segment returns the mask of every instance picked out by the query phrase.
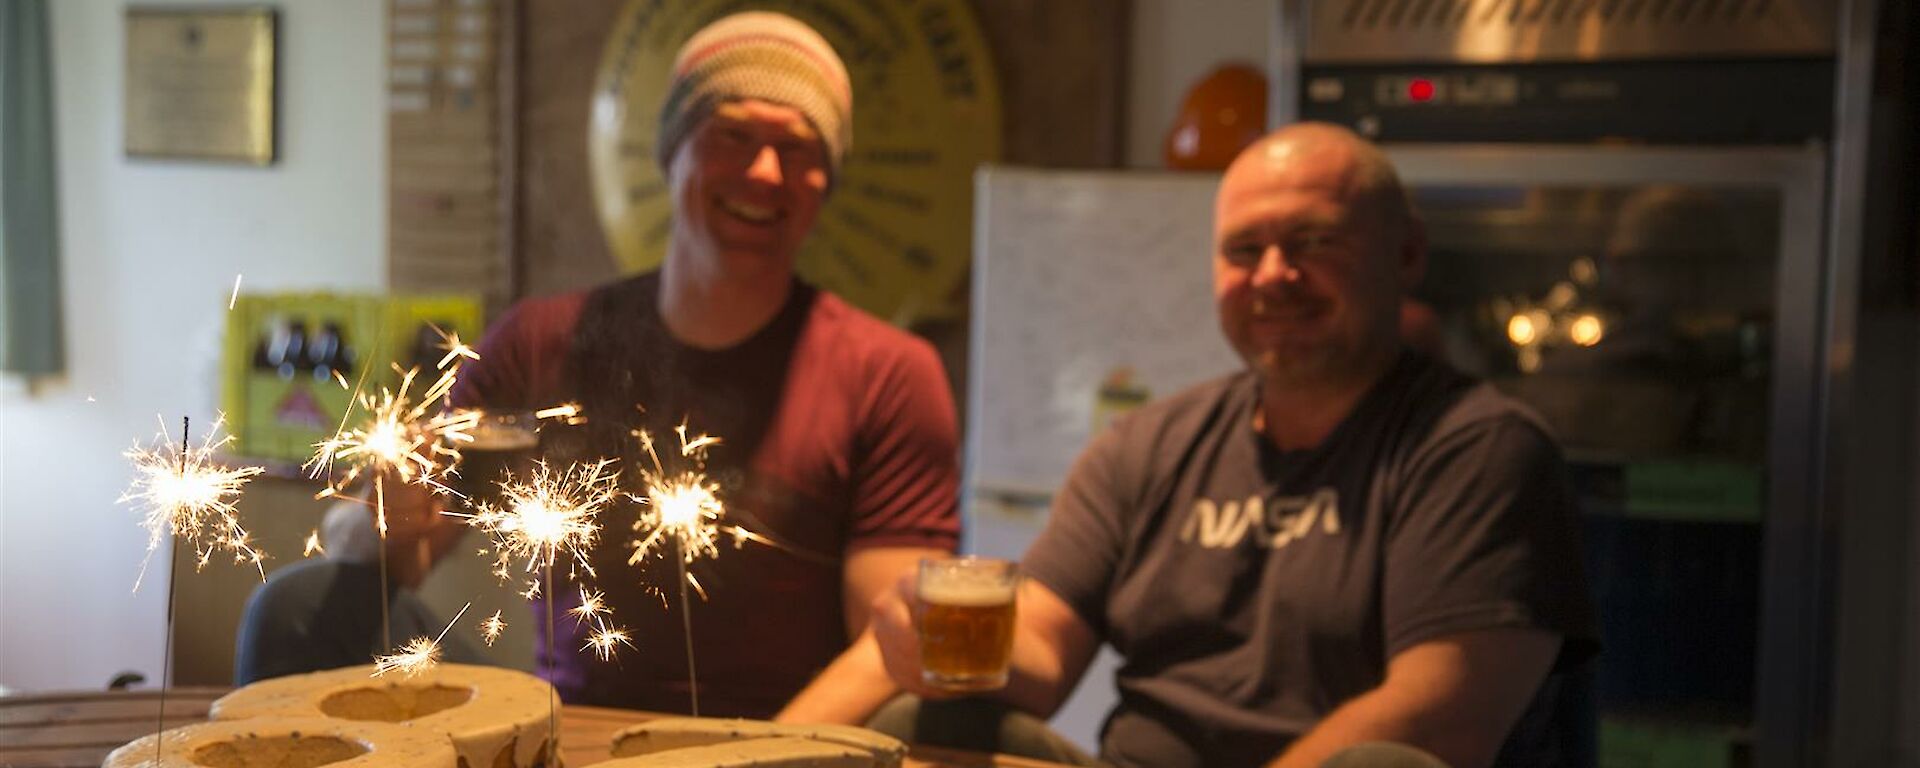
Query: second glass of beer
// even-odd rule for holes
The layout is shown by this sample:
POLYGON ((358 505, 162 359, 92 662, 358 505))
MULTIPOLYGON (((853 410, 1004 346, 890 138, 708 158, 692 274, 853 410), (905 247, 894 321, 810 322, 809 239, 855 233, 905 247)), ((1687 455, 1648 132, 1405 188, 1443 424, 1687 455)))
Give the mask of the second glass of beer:
POLYGON ((996 559, 967 556, 921 560, 917 589, 920 606, 919 633, 923 682, 949 691, 979 691, 996 689, 1006 685, 1014 635, 1016 600, 1020 577, 1016 563, 996 559))
POLYGON ((471 441, 460 447, 461 457, 456 476, 450 484, 473 508, 485 503, 498 504, 502 502, 499 483, 509 475, 522 483, 527 480, 538 457, 539 438, 538 421, 531 412, 509 412, 484 412, 468 431, 471 441))

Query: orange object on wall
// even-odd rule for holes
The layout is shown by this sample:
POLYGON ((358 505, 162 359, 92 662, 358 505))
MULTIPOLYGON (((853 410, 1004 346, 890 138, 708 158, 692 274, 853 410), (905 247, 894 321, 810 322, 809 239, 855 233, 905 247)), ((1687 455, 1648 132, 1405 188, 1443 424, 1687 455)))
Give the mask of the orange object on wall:
POLYGON ((1260 71, 1248 65, 1234 63, 1218 67, 1194 85, 1185 98, 1180 111, 1164 142, 1164 157, 1167 168, 1179 170, 1223 170, 1239 152, 1266 132, 1267 80, 1260 71))

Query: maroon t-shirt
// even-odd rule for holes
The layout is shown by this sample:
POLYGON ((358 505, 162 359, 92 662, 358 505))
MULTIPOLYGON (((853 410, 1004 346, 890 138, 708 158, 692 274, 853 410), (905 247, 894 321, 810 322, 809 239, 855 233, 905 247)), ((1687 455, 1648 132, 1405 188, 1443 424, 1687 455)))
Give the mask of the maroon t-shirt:
MULTIPOLYGON (((708 474, 722 484, 730 522, 776 540, 781 546, 721 544, 720 556, 690 566, 708 599, 690 593, 701 714, 758 717, 770 716, 849 644, 841 609, 844 555, 866 547, 954 548, 958 539, 956 418, 942 367, 929 343, 851 308, 836 297, 796 281, 788 302, 767 326, 733 348, 715 351, 686 347, 669 336, 657 312, 658 276, 650 273, 589 291, 519 302, 490 329, 452 397, 457 405, 520 410, 578 401, 587 409, 585 425, 542 428, 542 449, 551 461, 622 457, 623 485, 637 489, 639 451, 630 429, 649 428, 664 461, 677 461, 676 424, 723 439, 709 451, 708 474)), ((555 602, 557 667, 552 679, 567 702, 668 711, 688 709, 688 681, 675 568, 670 559, 627 565, 635 510, 628 504, 604 514, 591 585, 605 592, 616 622, 630 630, 637 649, 623 649, 608 663, 580 650, 589 632, 565 613, 579 601, 577 590, 562 579, 555 602)), ((534 613, 541 674, 546 674, 545 606, 536 601, 534 613)))

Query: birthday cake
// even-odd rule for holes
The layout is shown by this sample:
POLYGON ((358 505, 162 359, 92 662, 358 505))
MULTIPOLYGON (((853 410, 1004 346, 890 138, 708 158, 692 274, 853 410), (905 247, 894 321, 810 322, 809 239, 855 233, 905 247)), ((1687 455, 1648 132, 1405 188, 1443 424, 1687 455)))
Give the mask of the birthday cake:
POLYGON ((253 718, 280 717, 327 718, 335 722, 362 724, 398 723, 427 732, 442 734, 455 752, 460 768, 532 768, 545 765, 552 723, 553 690, 547 682, 518 671, 474 665, 442 664, 408 677, 392 674, 376 678, 370 665, 264 680, 242 688, 215 701, 210 714, 217 721, 249 722, 253 718))
POLYGON ((868 729, 836 725, 792 725, 750 720, 675 717, 658 719, 623 729, 615 734, 612 753, 616 760, 599 764, 607 768, 632 768, 676 766, 718 768, 729 766, 786 766, 894 768, 901 765, 906 753, 905 743, 868 729))
POLYGON ((454 749, 442 733, 407 725, 314 718, 264 718, 234 721, 218 721, 188 725, 138 739, 111 752, 102 768, 254 768, 259 765, 280 768, 311 768, 324 765, 334 768, 428 768, 455 765, 454 749))

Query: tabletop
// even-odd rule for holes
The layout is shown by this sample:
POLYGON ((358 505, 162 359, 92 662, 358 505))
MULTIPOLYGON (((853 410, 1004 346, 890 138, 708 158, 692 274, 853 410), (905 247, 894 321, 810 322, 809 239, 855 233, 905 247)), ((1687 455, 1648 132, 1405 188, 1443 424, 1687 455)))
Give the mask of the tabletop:
MULTIPOLYGON (((164 722, 161 718, 160 691, 79 692, 0 696, 0 768, 97 768, 114 748, 153 732, 163 722, 169 728, 205 720, 213 701, 232 689, 215 687, 185 687, 166 690, 164 722)), ((609 759, 612 735, 621 728, 664 715, 654 713, 587 706, 562 705, 559 741, 570 766, 581 767, 609 759)), ((912 768, 1061 768, 1056 764, 1024 758, 913 746, 906 764, 912 768)))

